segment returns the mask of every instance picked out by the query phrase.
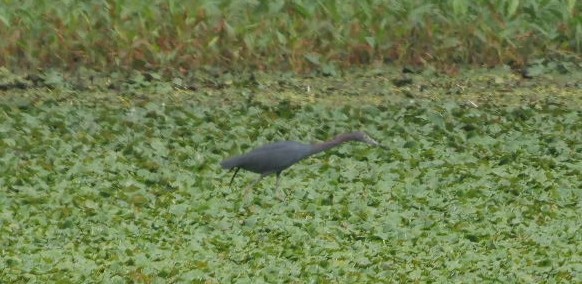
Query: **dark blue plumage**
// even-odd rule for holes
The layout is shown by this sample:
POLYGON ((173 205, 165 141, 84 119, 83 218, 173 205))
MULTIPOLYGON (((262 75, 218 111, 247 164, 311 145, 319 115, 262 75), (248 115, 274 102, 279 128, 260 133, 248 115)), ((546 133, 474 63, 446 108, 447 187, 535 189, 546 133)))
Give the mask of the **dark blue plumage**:
POLYGON ((312 145, 291 141, 284 141, 266 145, 265 145, 243 155, 226 160, 221 163, 222 167, 226 169, 230 169, 235 167, 239 167, 249 171, 266 175, 279 172, 289 167, 304 158, 310 155, 312 147, 312 145))
POLYGON ((278 187, 280 179, 281 172, 299 161, 312 155, 326 150, 348 141, 358 141, 377 146, 381 145, 363 132, 355 132, 340 135, 329 141, 317 144, 307 144, 291 141, 283 141, 265 145, 255 149, 245 154, 228 159, 221 162, 221 166, 225 169, 236 169, 230 183, 231 184, 240 168, 260 174, 256 181, 251 186, 251 187, 260 181, 263 177, 274 173, 277 177, 276 187, 278 187))

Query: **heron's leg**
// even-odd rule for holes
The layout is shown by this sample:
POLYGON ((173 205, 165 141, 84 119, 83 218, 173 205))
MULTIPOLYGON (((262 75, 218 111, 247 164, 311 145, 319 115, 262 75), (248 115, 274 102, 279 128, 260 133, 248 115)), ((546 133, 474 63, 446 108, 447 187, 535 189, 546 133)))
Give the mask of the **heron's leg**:
POLYGON ((244 194, 244 198, 247 199, 247 197, 251 190, 264 176, 265 175, 260 175, 256 180, 245 189, 244 194))
POLYGON ((276 175, 276 180, 275 189, 278 189, 280 184, 280 176, 281 172, 277 172, 276 175))
POLYGON ((277 172, 276 175, 276 181, 275 188, 276 196, 279 200, 284 201, 285 201, 285 199, 286 193, 282 190, 284 189, 278 190, 279 188, 281 177, 280 179, 281 172, 277 172))
POLYGON ((229 185, 230 187, 232 183, 240 168, 241 167, 237 167, 235 170, 234 174, 231 179, 229 183, 229 185))

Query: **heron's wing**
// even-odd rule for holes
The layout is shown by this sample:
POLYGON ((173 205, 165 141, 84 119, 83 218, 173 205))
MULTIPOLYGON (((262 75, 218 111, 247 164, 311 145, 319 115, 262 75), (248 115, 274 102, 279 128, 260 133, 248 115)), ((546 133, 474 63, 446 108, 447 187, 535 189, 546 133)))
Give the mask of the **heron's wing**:
POLYGON ((236 167, 240 167, 247 170, 262 174, 269 174, 282 171, 310 154, 311 145, 290 141, 285 141, 262 146, 246 154, 240 155, 224 161, 221 164, 223 168, 228 169, 236 167))

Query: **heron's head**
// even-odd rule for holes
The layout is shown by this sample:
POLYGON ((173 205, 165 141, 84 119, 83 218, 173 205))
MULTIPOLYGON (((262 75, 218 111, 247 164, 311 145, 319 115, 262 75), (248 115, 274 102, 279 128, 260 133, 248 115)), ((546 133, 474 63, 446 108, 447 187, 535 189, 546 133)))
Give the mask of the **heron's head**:
POLYGON ((354 135, 355 140, 363 142, 371 145, 376 146, 385 147, 372 138, 366 133, 362 131, 352 133, 353 137, 354 135))

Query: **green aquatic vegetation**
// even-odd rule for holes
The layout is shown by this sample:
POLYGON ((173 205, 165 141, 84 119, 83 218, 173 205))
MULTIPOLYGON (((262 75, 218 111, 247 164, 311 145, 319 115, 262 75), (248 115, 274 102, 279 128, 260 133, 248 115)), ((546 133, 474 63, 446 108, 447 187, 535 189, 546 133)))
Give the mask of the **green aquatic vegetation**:
POLYGON ((86 103, 61 103, 49 100, 34 107, 4 103, 0 105, 0 240, 2 251, 0 278, 4 282, 204 282, 379 282, 578 282, 582 281, 582 238, 580 213, 582 201, 582 114, 576 109, 483 106, 478 108, 452 103, 405 103, 387 106, 329 107, 318 105, 271 108, 258 103, 246 106, 208 106, 194 103, 168 104, 153 102, 133 106, 86 103), (231 188, 227 187, 230 175, 218 166, 221 159, 273 140, 322 141, 338 133, 362 129, 384 143, 389 149, 370 148, 355 142, 310 158, 285 171, 281 185, 288 198, 282 203, 273 191, 274 180, 267 179, 253 189, 250 200, 244 202, 242 188, 256 177, 243 172, 231 188))

